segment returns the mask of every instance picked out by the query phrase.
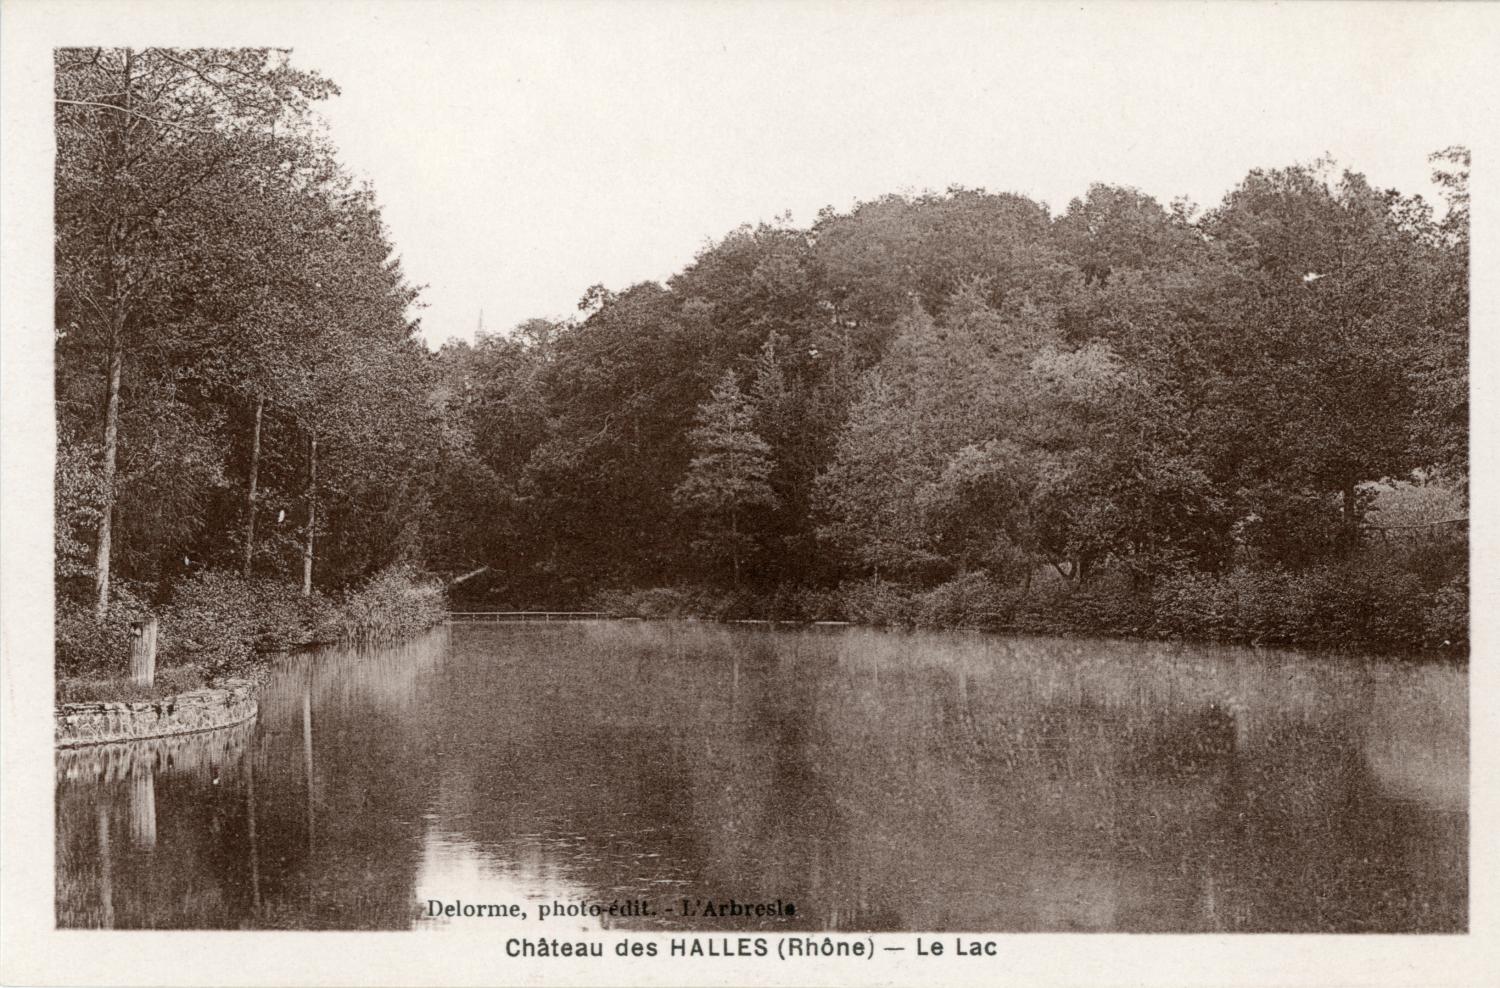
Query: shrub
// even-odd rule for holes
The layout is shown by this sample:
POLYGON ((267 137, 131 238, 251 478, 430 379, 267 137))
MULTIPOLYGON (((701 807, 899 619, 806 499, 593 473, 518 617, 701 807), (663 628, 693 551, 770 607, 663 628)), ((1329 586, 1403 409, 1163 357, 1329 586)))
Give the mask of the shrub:
POLYGON ((1434 595, 1425 615, 1425 621, 1429 643, 1437 645, 1467 645, 1469 636, 1469 591, 1467 575, 1462 573, 1447 583, 1434 595))
POLYGON ((915 623, 917 607, 911 591, 899 585, 876 578, 862 581, 841 583, 838 591, 842 610, 847 619, 856 623, 880 626, 908 626, 915 623))
POLYGON ((1280 570, 1236 571, 1221 577, 1182 573, 1158 586, 1153 597, 1158 632, 1189 637, 1262 643, 1407 649, 1421 647, 1431 636, 1432 611, 1419 574, 1391 566, 1388 554, 1381 552, 1358 555, 1338 564, 1326 564, 1295 573, 1280 570))
POLYGON ((717 590, 712 588, 687 586, 683 587, 661 587, 630 591, 615 590, 599 594, 594 599, 595 606, 612 614, 650 619, 672 619, 694 617, 726 620, 749 616, 757 608, 758 600, 748 591, 717 590))
POLYGON ((1013 618, 1020 596, 1018 589, 1002 587, 985 571, 966 574, 930 590, 918 597, 915 603, 915 619, 919 626, 933 628, 977 628, 992 629, 1004 626, 1013 618))
POLYGON ((148 616, 149 610, 127 585, 116 585, 104 623, 96 623, 90 606, 59 597, 55 612, 55 671, 58 676, 108 679, 128 673, 131 622, 148 616))
POLYGON ((344 639, 376 639, 404 636, 427 628, 446 618, 446 598, 442 586, 399 566, 378 573, 336 606, 318 592, 303 598, 297 586, 265 578, 244 578, 228 572, 199 572, 177 586, 161 615, 155 686, 144 690, 127 681, 130 623, 148 612, 124 586, 117 592, 107 621, 96 625, 89 610, 77 604, 60 600, 57 612, 57 673, 59 702, 81 699, 146 699, 194 688, 213 678, 250 672, 258 654, 344 639))
POLYGON ((670 588, 652 588, 628 594, 625 603, 625 613, 648 619, 675 618, 688 616, 694 613, 692 600, 689 594, 681 590, 670 588))
POLYGON ((339 637, 346 640, 378 640, 402 637, 424 630, 444 620, 447 615, 447 598, 441 583, 418 576, 409 566, 397 565, 378 572, 359 587, 346 594, 335 619, 339 637))
POLYGON ((1032 593, 1021 600, 1017 612, 1016 623, 1028 630, 1049 633, 1139 634, 1150 630, 1152 623, 1150 595, 1134 587, 1127 574, 1105 571, 1082 587, 1073 582, 1045 583, 1034 588, 1032 593))
POLYGON ((763 605, 762 615, 772 620, 783 621, 797 621, 808 620, 805 609, 807 598, 802 589, 792 584, 779 584, 774 590, 767 603, 763 605))
POLYGON ((635 611, 631 603, 632 592, 621 588, 608 588, 594 591, 587 599, 586 605, 587 609, 603 612, 615 617, 639 616, 635 611))
POLYGON ((838 588, 799 587, 793 593, 791 606, 797 619, 809 621, 841 621, 848 620, 838 588))
POLYGON ((328 601, 317 594, 304 599, 296 586, 266 578, 246 578, 221 571, 200 572, 177 586, 163 617, 160 661, 169 665, 194 664, 210 676, 221 675, 252 663, 255 653, 284 650, 321 641, 318 625, 327 622, 328 601))

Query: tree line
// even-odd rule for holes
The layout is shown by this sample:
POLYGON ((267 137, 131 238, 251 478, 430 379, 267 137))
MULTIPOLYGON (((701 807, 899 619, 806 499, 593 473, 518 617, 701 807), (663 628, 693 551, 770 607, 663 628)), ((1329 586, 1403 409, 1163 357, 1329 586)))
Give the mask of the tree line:
POLYGON ((421 556, 416 523, 431 496, 430 466, 441 453, 441 422, 424 407, 433 364, 411 315, 418 291, 405 278, 371 190, 350 179, 312 111, 317 102, 337 92, 332 82, 291 66, 287 52, 268 49, 59 49, 55 56, 56 564, 60 620, 84 610, 101 626, 128 612, 163 607, 186 579, 215 570, 280 580, 306 598, 319 586, 340 587, 394 562, 421 556))
POLYGON ((1030 600, 1106 586, 1140 602, 1174 581, 1248 573, 1298 574, 1359 559, 1422 601, 1465 595, 1463 527, 1437 528, 1414 555, 1369 557, 1370 527, 1420 490, 1439 490, 1444 511, 1462 518, 1467 476, 1468 152, 1455 146, 1431 156, 1445 204, 1379 188, 1327 161, 1251 172, 1212 209, 1158 201, 1132 188, 1096 184, 1059 214, 1024 196, 964 188, 825 209, 808 229, 784 221, 734 230, 665 283, 587 291, 575 320, 526 322, 516 333, 443 348, 444 407, 465 433, 464 456, 449 462, 449 531, 433 548, 458 566, 490 565, 489 589, 506 601, 560 604, 645 588, 685 587, 718 613, 855 616, 859 588, 894 588, 907 599, 943 587, 983 587, 987 622, 1002 625, 1030 600))
POLYGON ((721 615, 881 618, 869 600, 960 601, 950 623, 1016 624, 1020 615, 1114 597, 1140 606, 1097 626, 1129 631, 1190 589, 1319 573, 1338 583, 1360 567, 1424 607, 1467 602, 1462 524, 1376 554, 1369 532, 1405 496, 1462 519, 1467 477, 1468 152, 1456 146, 1433 154, 1441 208, 1325 162, 1253 171, 1210 210, 1100 183, 1058 213, 1025 196, 959 187, 826 209, 806 228, 789 219, 732 230, 664 283, 587 289, 572 319, 541 319, 429 353, 418 337, 419 291, 405 277, 372 191, 348 177, 313 110, 336 86, 271 49, 60 49, 56 56, 56 232, 57 570, 60 606, 106 623, 115 605, 160 606, 205 571, 274 581, 303 596, 340 590, 398 563, 471 578, 463 590, 497 607, 639 606, 641 592, 721 615))

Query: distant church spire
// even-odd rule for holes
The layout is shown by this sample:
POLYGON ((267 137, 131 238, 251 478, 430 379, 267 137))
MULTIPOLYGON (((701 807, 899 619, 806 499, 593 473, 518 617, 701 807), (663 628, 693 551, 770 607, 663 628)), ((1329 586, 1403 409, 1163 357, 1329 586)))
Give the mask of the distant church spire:
POLYGON ((476 338, 483 335, 484 331, 483 307, 480 307, 478 317, 476 332, 476 338))

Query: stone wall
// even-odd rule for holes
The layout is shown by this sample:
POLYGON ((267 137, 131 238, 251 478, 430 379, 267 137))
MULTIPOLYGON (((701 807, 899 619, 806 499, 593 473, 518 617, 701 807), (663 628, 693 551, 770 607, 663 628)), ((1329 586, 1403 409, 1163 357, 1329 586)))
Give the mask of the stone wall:
POLYGON ((59 707, 55 719, 55 744, 63 748, 171 736, 212 730, 247 721, 257 715, 254 684, 233 679, 222 684, 220 688, 195 690, 154 701, 69 703, 59 707))
POLYGON ((256 729, 255 718, 220 729, 150 739, 58 747, 55 752, 56 780, 58 784, 77 782, 116 783, 144 775, 189 775, 209 780, 225 775, 236 776, 256 729))

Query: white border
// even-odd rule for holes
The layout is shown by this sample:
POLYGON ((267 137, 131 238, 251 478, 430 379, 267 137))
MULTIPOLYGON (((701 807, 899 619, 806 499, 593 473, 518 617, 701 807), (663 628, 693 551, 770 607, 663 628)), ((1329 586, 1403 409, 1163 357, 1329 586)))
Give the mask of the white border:
MULTIPOLYGON (((983 962, 949 957, 919 962, 910 952, 874 961, 779 962, 635 960, 524 965, 505 959, 502 939, 463 934, 57 932, 53 927, 51 714, 51 49, 57 44, 138 43, 294 45, 312 32, 357 30, 381 6, 351 3, 83 2, 6 0, 0 8, 0 980, 5 984, 651 984, 654 983, 1223 985, 1497 984, 1495 624, 1488 608, 1497 598, 1494 569, 1500 535, 1487 495, 1496 489, 1498 9, 1484 5, 1384 5, 1367 10, 1380 23, 1369 37, 1328 39, 1328 43, 1402 44, 1404 24, 1440 16, 1471 43, 1477 31, 1497 58, 1472 70, 1473 88, 1453 94, 1468 108, 1474 154, 1474 655, 1472 668, 1471 932, 1466 936, 999 935, 1001 957, 983 962)), ((1164 3, 1131 7, 1146 38, 1164 3)), ((875 942, 911 944, 914 936, 881 936, 875 942)), ((425 5, 441 19, 443 2, 425 5)))

